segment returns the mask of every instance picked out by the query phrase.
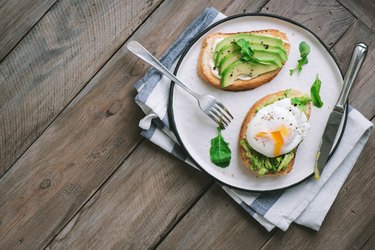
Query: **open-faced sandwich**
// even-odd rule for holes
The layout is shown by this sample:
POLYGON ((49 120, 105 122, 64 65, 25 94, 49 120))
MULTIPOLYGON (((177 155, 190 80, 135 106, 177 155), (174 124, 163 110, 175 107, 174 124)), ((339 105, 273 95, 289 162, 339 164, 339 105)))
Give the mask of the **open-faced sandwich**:
POLYGON ((198 74, 204 81, 217 88, 234 91, 252 89, 270 81, 276 76, 286 62, 290 48, 289 40, 284 32, 273 29, 261 30, 248 32, 232 33, 216 33, 207 36, 203 42, 198 61, 198 74))
POLYGON ((258 174, 258 176, 269 175, 284 175, 291 171, 295 158, 298 145, 306 134, 310 127, 308 122, 311 111, 311 99, 305 94, 297 90, 289 89, 271 94, 264 97, 255 103, 248 112, 244 119, 240 132, 239 141, 239 148, 241 160, 246 167, 258 174))

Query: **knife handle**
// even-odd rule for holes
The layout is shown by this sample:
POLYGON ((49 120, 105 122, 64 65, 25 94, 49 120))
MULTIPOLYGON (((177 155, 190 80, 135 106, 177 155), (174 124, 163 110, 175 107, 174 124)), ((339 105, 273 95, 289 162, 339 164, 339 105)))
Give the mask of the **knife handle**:
POLYGON ((367 53, 367 45, 361 42, 356 45, 356 46, 353 51, 352 55, 346 74, 345 74, 343 87, 337 102, 336 104, 336 108, 343 110, 353 83, 362 65, 367 53))

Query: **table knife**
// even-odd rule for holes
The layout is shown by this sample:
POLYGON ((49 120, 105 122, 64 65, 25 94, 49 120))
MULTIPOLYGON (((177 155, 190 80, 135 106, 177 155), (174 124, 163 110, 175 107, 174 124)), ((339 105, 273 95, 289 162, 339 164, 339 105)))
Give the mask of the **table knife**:
POLYGON ((339 128, 345 110, 345 106, 350 90, 357 75, 362 65, 367 53, 367 45, 363 43, 358 43, 355 47, 353 51, 352 55, 346 74, 345 74, 343 87, 337 102, 333 110, 330 115, 328 120, 322 137, 320 149, 317 154, 317 160, 315 168, 315 178, 319 179, 322 172, 327 162, 339 128))

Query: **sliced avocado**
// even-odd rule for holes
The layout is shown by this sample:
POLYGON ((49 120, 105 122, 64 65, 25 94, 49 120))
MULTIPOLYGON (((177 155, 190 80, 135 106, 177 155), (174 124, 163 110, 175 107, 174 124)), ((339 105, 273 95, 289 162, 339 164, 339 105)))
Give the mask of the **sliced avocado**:
POLYGON ((282 65, 283 61, 278 53, 254 50, 254 58, 258 59, 259 60, 264 62, 268 62, 272 63, 273 62, 279 66, 277 67, 282 67, 282 65))
POLYGON ((216 68, 217 67, 219 67, 221 60, 225 57, 233 53, 239 52, 240 50, 240 48, 234 44, 230 44, 225 46, 218 52, 218 53, 216 58, 214 59, 216 68))
MULTIPOLYGON (((252 42, 251 47, 254 51, 260 51, 264 52, 277 53, 284 63, 287 59, 287 53, 284 47, 282 46, 276 46, 268 45, 270 46, 265 46, 259 43, 253 43, 252 42)), ((214 59, 215 63, 215 67, 219 65, 221 60, 226 56, 231 53, 233 53, 240 49, 236 44, 230 43, 230 44, 223 46, 219 51, 215 52, 214 59)))
POLYGON ((274 37, 268 36, 259 35, 242 33, 236 34, 228 37, 219 42, 216 46, 214 56, 216 62, 216 58, 218 55, 218 53, 224 46, 229 45, 234 41, 243 38, 247 40, 251 43, 255 43, 259 44, 263 46, 276 46, 282 47, 283 43, 282 39, 274 37))
POLYGON ((257 43, 253 43, 252 45, 251 43, 251 48, 255 51, 262 51, 276 53, 281 57, 282 61, 286 61, 287 59, 287 53, 284 47, 282 46, 265 46, 257 43))
POLYGON ((268 64, 270 65, 260 64, 256 63, 256 64, 249 62, 237 61, 226 67, 226 69, 222 71, 221 78, 221 85, 222 87, 226 87, 230 85, 241 75, 247 75, 253 78, 258 76, 259 75, 276 69, 279 68, 277 64, 268 64))
MULTIPOLYGON (((278 49, 279 48, 266 49, 261 45, 256 44, 252 44, 251 47, 254 51, 254 57, 264 62, 275 63, 280 67, 282 66, 282 63, 286 61, 286 59, 284 60, 286 54, 285 49, 283 53, 282 50, 278 49)), ((233 54, 238 55, 240 51, 239 47, 234 44, 230 44, 225 46, 219 51, 215 60, 215 66, 219 68, 224 69, 221 65, 224 59, 226 59, 227 60, 229 55, 233 54)))
MULTIPOLYGON (((255 51, 254 56, 256 58, 262 61, 262 64, 275 64, 279 67, 282 67, 282 61, 280 61, 280 57, 277 56, 277 54, 270 53, 258 51, 255 51)), ((242 55, 239 50, 225 56, 220 62, 218 67, 220 75, 228 66, 236 61, 240 60, 240 59, 242 55)))
POLYGON ((237 50, 232 53, 227 55, 223 58, 221 59, 219 64, 218 66, 219 74, 224 71, 227 67, 236 61, 240 60, 240 59, 242 55, 239 50, 237 50))

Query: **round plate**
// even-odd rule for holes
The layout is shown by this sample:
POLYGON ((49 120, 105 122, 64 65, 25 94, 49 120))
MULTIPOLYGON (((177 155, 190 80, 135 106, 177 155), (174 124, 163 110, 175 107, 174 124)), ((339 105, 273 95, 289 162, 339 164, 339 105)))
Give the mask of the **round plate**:
MULTIPOLYGON (((172 82, 169 101, 169 112, 171 125, 180 143, 196 165, 219 181, 234 188, 253 191, 268 191, 281 189, 293 186, 309 178, 313 173, 316 156, 326 123, 340 93, 343 82, 343 76, 334 58, 321 40, 309 30, 296 22, 278 16, 261 14, 243 14, 226 18, 210 26, 199 35, 183 53, 174 72, 187 86, 198 93, 214 95, 233 113, 234 118, 229 127, 222 131, 222 135, 229 143, 232 153, 232 159, 228 168, 221 168, 214 165, 210 160, 209 152, 211 139, 217 136, 216 124, 200 110, 195 99, 173 83, 172 82), (292 172, 284 176, 267 176, 260 178, 243 166, 239 155, 238 138, 242 122, 247 112, 254 103, 265 95, 290 88, 301 90, 309 94, 311 86, 317 74, 322 82, 320 93, 324 105, 321 109, 313 107, 310 119, 311 129, 298 148, 292 172), (282 70, 272 81, 252 90, 237 92, 226 91, 214 88, 202 81, 198 75, 196 68, 199 54, 203 40, 207 34, 222 32, 232 33, 236 32, 257 30, 276 29, 286 33, 291 45, 289 57, 282 70), (306 41, 311 47, 308 64, 304 65, 301 73, 290 76, 289 69, 296 67, 299 56, 298 46, 301 41, 306 41)), ((334 146, 331 155, 336 147, 341 137, 346 119, 347 111, 346 112, 334 146)))

